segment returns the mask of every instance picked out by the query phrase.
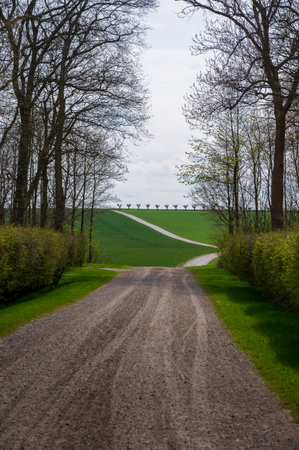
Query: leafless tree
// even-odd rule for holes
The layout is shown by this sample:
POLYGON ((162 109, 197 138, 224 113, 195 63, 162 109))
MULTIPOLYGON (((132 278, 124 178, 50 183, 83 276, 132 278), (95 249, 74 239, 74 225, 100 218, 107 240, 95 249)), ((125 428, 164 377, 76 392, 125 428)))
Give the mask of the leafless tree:
POLYGON ((209 68, 205 76, 199 76, 197 85, 204 83, 210 95, 214 97, 214 107, 219 107, 219 97, 218 93, 229 87, 235 94, 228 104, 220 106, 230 108, 242 102, 252 103, 269 101, 272 106, 275 122, 275 147, 271 187, 271 205, 272 229, 283 228, 283 203, 285 144, 287 115, 298 97, 299 73, 299 5, 298 0, 255 0, 251 2, 244 0, 183 0, 187 5, 184 12, 189 13, 199 9, 206 11, 214 20, 207 20, 205 31, 194 38, 193 52, 199 53, 210 51, 214 52, 214 57, 210 59, 209 68))
POLYGON ((16 0, 0 3, 0 89, 1 93, 0 108, 4 107, 4 102, 12 104, 0 140, 4 142, 8 133, 18 118, 17 175, 15 181, 13 222, 24 225, 27 220, 27 213, 34 214, 38 198, 37 193, 41 185, 41 226, 46 224, 50 190, 55 209, 54 226, 59 230, 63 228, 67 186, 70 181, 69 166, 76 164, 70 155, 71 147, 67 141, 79 123, 94 133, 109 134, 108 140, 120 141, 128 138, 135 139, 141 137, 144 130, 143 125, 147 115, 145 103, 147 94, 143 87, 137 59, 137 47, 143 45, 143 25, 139 18, 155 5, 156 0, 131 0, 110 2, 93 0, 50 0, 16 0), (37 140, 36 129, 43 129, 37 146, 33 149, 37 140))

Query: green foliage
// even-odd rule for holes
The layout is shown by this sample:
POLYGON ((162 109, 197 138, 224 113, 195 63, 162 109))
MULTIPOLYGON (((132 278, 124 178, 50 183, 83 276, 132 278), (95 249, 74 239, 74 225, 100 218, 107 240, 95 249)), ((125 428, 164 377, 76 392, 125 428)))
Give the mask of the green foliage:
POLYGON ((2 226, 0 229, 0 301, 14 300, 24 294, 58 282, 66 268, 79 263, 81 259, 81 248, 82 244, 79 236, 71 236, 67 234, 61 234, 52 230, 33 228, 27 228, 8 226, 2 226))
POLYGON ((77 232, 70 233, 64 233, 65 243, 67 247, 68 251, 68 256, 67 267, 77 267, 82 265, 85 259, 86 245, 86 241, 84 236, 77 232))
POLYGON ((161 210, 158 211, 154 210, 127 210, 128 213, 161 227, 166 229, 166 230, 183 237, 193 240, 209 244, 215 244, 219 230, 215 223, 213 214, 209 211, 195 211, 191 210, 187 211, 180 210, 176 211, 172 210, 161 210))
POLYGON ((271 298, 276 302, 286 307, 299 310, 299 229, 291 231, 281 231, 266 233, 259 235, 222 235, 219 244, 219 249, 221 253, 220 262, 220 266, 227 268, 244 279, 252 283, 262 292, 271 298))
POLYGON ((191 269, 203 287, 211 297, 218 315, 231 333, 234 340, 241 349, 246 351, 267 383, 281 398, 285 406, 291 409, 294 418, 299 422, 299 336, 298 332, 299 322, 299 315, 268 301, 247 283, 241 281, 229 271, 208 265, 191 269))
POLYGON ((100 250, 97 262, 102 263, 108 266, 111 264, 136 266, 165 266, 174 267, 197 256, 213 252, 213 248, 190 244, 167 237, 133 220, 119 214, 111 212, 100 213, 95 214, 94 231, 94 238, 99 244, 100 250))
POLYGON ((279 231, 261 235, 256 242, 253 254, 253 258, 254 280, 257 287, 263 292, 272 295, 279 303, 288 307, 293 307, 299 310, 299 230, 295 231, 279 231))
POLYGON ((99 257, 100 250, 99 246, 99 242, 93 239, 89 244, 87 250, 85 260, 89 262, 90 263, 96 263, 99 257))
POLYGON ((15 331, 16 329, 32 320, 50 313, 65 306, 77 301, 104 284, 112 280, 117 274, 117 272, 102 270, 94 266, 83 266, 85 267, 75 268, 69 271, 64 274, 56 287, 37 292, 33 294, 29 294, 19 299, 17 303, 2 306, 0 309, 0 336, 4 336, 15 331))
POLYGON ((231 235, 224 232, 220 237, 218 243, 218 248, 221 254, 219 265, 230 270, 234 273, 239 275, 243 279, 249 281, 253 281, 253 274, 252 257, 256 236, 254 235, 249 235, 237 234, 231 235))

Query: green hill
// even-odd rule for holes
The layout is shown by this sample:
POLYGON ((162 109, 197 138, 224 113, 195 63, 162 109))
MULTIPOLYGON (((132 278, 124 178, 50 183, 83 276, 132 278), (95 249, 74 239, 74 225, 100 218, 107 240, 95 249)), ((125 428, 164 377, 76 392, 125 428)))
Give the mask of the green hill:
POLYGON ((215 244, 218 230, 210 212, 209 211, 177 210, 179 211, 171 210, 145 210, 127 209, 122 211, 133 215, 163 228, 171 232, 192 240, 209 244, 215 244))
POLYGON ((174 267, 183 263, 195 257, 216 251, 215 249, 191 244, 176 240, 163 235, 124 216, 111 212, 103 212, 97 211, 95 218, 93 239, 99 244, 99 251, 97 262, 104 264, 130 265, 135 266, 163 266, 174 267))

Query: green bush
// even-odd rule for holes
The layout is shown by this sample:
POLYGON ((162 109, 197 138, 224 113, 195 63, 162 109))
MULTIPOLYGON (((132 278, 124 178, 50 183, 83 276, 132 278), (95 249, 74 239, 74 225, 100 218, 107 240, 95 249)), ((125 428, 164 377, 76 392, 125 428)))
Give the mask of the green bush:
POLYGON ((74 237, 56 232, 52 230, 33 228, 27 228, 8 226, 2 226, 0 229, 0 301, 14 300, 22 295, 56 283, 58 282, 66 268, 72 266, 77 265, 81 257, 81 242, 78 236, 74 237))
POLYGON ((294 245, 293 250, 289 256, 289 263, 286 269, 286 277, 289 288, 290 293, 290 298, 291 304, 295 306, 295 309, 299 310, 299 228, 295 234, 294 245))
POLYGON ((223 235, 219 243, 219 249, 221 253, 220 262, 220 266, 230 270, 244 280, 248 281, 267 296, 283 306, 297 310, 299 310, 299 229, 291 231, 281 231, 266 233, 259 235, 223 235))
POLYGON ((234 273, 240 276, 240 278, 249 281, 253 281, 253 276, 252 255, 256 239, 256 235, 247 235, 237 234, 233 235, 225 233, 221 237, 218 243, 218 247, 221 254, 219 265, 230 270, 234 273))
POLYGON ((68 252, 68 259, 67 263, 68 267, 77 267, 82 265, 84 261, 85 257, 86 247, 86 242, 84 236, 77 232, 73 232, 71 233, 65 233, 64 236, 65 242, 67 246, 68 252))
POLYGON ((295 231, 287 231, 273 232, 261 235, 256 242, 253 255, 254 281, 259 290, 268 295, 270 294, 277 302, 285 306, 299 309, 299 230, 295 231))

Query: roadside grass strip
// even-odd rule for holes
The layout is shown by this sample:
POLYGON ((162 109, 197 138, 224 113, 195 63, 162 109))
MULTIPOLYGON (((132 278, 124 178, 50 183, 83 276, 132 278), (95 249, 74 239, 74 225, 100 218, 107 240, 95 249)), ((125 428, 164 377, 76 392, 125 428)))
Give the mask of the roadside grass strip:
POLYGON ((99 250, 97 258, 97 262, 105 265, 109 267, 114 264, 120 265, 141 266, 154 266, 175 267, 184 263, 196 257, 209 253, 215 252, 215 248, 201 246, 180 241, 163 235, 158 232, 127 217, 113 212, 106 212, 102 213, 98 212, 95 216, 94 239, 99 245, 99 250))
POLYGON ((65 273, 58 284, 56 288, 39 291, 33 294, 27 295, 19 299, 17 303, 4 305, 0 309, 0 336, 3 337, 15 331, 20 327, 37 318, 51 313, 61 308, 76 302, 91 292, 112 280, 118 273, 100 269, 93 265, 73 269, 65 273))
POLYGON ((280 396, 283 406, 290 410, 296 422, 299 422, 299 314, 287 310, 268 301, 245 282, 240 281, 236 276, 226 270, 215 267, 215 261, 210 265, 190 269, 195 275, 197 279, 212 300, 217 314, 231 335, 236 344, 249 355, 255 366, 269 387, 280 396))
POLYGON ((209 244, 215 244, 217 241, 217 235, 221 229, 221 227, 217 226, 210 212, 208 211, 187 211, 177 210, 179 211, 171 210, 144 210, 129 209, 120 211, 128 213, 153 224, 161 227, 168 231, 188 239, 209 244))

